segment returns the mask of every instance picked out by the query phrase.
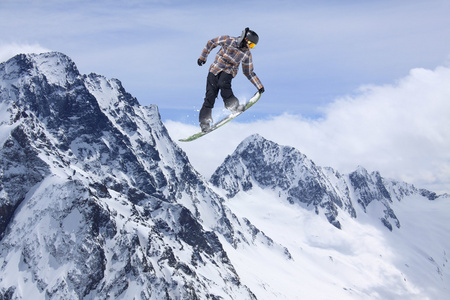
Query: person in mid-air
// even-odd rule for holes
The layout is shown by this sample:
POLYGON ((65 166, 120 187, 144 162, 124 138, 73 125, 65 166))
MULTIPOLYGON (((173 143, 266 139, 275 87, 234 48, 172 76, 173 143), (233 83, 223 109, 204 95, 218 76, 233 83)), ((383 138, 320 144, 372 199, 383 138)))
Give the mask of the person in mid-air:
POLYGON ((212 110, 219 91, 220 90, 226 108, 233 112, 239 111, 243 111, 243 105, 239 105, 239 101, 234 95, 231 86, 231 81, 237 74, 241 62, 244 75, 250 80, 260 93, 264 93, 264 87, 259 79, 253 70, 252 56, 250 50, 258 43, 259 39, 258 35, 253 31, 246 27, 240 37, 231 37, 227 35, 220 36, 208 41, 198 60, 198 65, 201 66, 206 63, 207 57, 212 50, 218 46, 222 46, 218 52, 213 63, 211 64, 207 78, 206 94, 204 100, 204 102, 199 114, 200 127, 203 132, 207 132, 210 128, 210 124, 212 121, 212 110))

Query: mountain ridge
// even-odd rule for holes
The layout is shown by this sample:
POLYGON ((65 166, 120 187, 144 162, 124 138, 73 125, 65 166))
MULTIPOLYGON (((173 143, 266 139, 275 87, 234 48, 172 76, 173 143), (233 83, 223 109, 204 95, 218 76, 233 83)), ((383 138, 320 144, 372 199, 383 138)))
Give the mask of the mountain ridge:
POLYGON ((211 176, 210 181, 214 186, 219 187, 227 191, 226 197, 231 198, 241 191, 246 191, 257 185, 274 190, 281 194, 292 204, 296 203, 306 208, 314 209, 317 215, 321 209, 331 224, 340 229, 341 225, 337 219, 339 208, 354 218, 358 217, 354 205, 360 205, 365 212, 368 205, 373 201, 379 201, 384 207, 379 217, 382 223, 391 231, 395 227, 400 229, 400 222, 389 205, 393 200, 400 201, 405 195, 418 194, 433 200, 437 198, 436 194, 423 189, 419 190, 412 185, 382 178, 378 170, 369 174, 367 170, 360 166, 353 172, 347 175, 343 175, 329 167, 321 167, 317 166, 303 154, 294 148, 286 146, 281 146, 265 139, 257 133, 244 140, 231 155, 227 156, 224 162, 211 176))

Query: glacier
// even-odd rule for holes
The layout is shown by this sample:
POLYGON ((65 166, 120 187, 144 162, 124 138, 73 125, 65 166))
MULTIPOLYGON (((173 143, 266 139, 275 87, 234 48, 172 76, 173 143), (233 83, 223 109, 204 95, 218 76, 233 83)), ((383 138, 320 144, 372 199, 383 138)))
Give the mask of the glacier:
POLYGON ((318 166, 297 149, 276 144, 259 135, 250 136, 242 142, 208 180, 192 167, 187 156, 171 138, 161 119, 156 105, 143 106, 125 90, 120 81, 95 74, 81 75, 74 62, 59 51, 40 54, 20 54, 0 65, 0 299, 322 299, 437 299, 450 297, 450 273, 447 254, 450 250, 449 216, 450 198, 447 194, 441 195, 381 176, 379 172, 370 173, 362 167, 349 174, 342 174, 331 168, 318 166))

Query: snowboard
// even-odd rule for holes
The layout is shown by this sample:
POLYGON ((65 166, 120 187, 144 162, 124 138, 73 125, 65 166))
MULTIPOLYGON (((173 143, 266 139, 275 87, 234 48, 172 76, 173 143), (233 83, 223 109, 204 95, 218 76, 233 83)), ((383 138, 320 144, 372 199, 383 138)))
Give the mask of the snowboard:
POLYGON ((233 113, 225 117, 219 121, 213 124, 208 131, 203 132, 203 131, 197 133, 191 136, 184 139, 179 139, 179 141, 184 142, 188 142, 193 141, 217 129, 221 127, 235 118, 247 110, 252 106, 260 99, 261 95, 259 92, 256 92, 248 102, 244 105, 244 109, 242 111, 233 113))

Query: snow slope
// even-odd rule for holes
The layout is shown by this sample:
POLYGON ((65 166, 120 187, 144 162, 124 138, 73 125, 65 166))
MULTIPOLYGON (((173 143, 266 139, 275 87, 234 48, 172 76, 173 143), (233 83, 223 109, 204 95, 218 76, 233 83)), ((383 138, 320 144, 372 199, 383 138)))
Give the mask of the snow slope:
POLYGON ((423 198, 411 196, 396 205, 396 213, 404 220, 401 230, 390 232, 376 220, 365 218, 354 219, 349 216, 340 220, 344 228, 340 230, 330 225, 324 217, 318 216, 298 206, 293 205, 266 190, 256 188, 250 192, 243 192, 226 203, 238 216, 249 220, 277 243, 284 245, 293 257, 288 261, 280 254, 268 253, 264 247, 243 247, 236 250, 225 247, 243 281, 255 294, 258 299, 330 299, 331 294, 333 299, 447 299, 450 294, 449 288, 450 272, 448 264, 449 234, 442 222, 448 219, 450 204, 447 198, 425 203, 423 198), (420 216, 417 220, 407 221, 414 215, 420 216))

